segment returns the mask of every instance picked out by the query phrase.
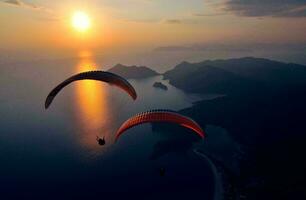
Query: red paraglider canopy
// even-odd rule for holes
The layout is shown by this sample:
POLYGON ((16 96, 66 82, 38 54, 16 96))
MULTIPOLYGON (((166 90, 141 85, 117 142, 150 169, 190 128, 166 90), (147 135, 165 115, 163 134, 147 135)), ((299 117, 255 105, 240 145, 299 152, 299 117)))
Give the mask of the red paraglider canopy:
POLYGON ((202 138, 204 138, 205 134, 201 127, 194 121, 193 120, 174 111, 168 110, 152 110, 146 112, 140 113, 132 117, 123 123, 116 133, 116 140, 115 138, 116 142, 122 134, 127 130, 135 126, 145 123, 159 122, 163 122, 174 123, 192 130, 196 133, 202 138))

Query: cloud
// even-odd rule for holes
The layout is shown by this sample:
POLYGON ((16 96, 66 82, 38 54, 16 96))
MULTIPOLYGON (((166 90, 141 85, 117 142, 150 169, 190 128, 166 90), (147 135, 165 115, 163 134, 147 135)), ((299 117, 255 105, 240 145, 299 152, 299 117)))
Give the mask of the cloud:
POLYGON ((240 16, 257 17, 271 16, 274 17, 306 17, 306 0, 247 0, 249 1, 243 0, 228 0, 224 2, 222 9, 227 12, 235 13, 235 14, 240 16))
POLYGON ((121 19, 128 22, 139 23, 147 23, 164 24, 179 24, 188 23, 188 22, 178 19, 121 19))
POLYGON ((2 2, 5 2, 3 3, 11 4, 15 5, 20 6, 22 5, 20 1, 18 0, 7 0, 2 2))
POLYGON ((47 17, 41 17, 35 18, 39 21, 52 22, 56 22, 61 20, 61 18, 54 16, 49 16, 47 17))
POLYGON ((181 20, 177 19, 168 19, 164 20, 164 23, 171 24, 180 24, 183 22, 181 20))
POLYGON ((1 2, 9 5, 30 9, 38 10, 51 13, 52 11, 49 9, 45 7, 40 6, 33 4, 29 3, 19 0, 5 0, 1 2))
POLYGON ((187 51, 218 52, 222 51, 225 52, 243 52, 264 51, 269 51, 273 52, 286 50, 292 52, 305 52, 306 50, 306 43, 285 43, 281 44, 269 43, 255 43, 237 44, 233 43, 223 44, 217 44, 213 43, 215 44, 194 44, 186 46, 164 46, 154 49, 154 51, 159 52, 183 52, 181 51, 187 52, 187 51))
POLYGON ((219 12, 217 13, 193 13, 192 16, 199 17, 212 17, 217 16, 228 15, 228 13, 224 12, 219 12))

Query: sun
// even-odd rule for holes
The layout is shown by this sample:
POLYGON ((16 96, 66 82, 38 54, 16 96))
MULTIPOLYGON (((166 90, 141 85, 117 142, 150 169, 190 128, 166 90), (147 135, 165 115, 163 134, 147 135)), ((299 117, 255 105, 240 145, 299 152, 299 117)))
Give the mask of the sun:
POLYGON ((91 25, 89 16, 85 13, 81 11, 78 11, 74 13, 72 17, 72 25, 76 30, 80 32, 84 32, 88 30, 90 28, 90 24, 91 25))

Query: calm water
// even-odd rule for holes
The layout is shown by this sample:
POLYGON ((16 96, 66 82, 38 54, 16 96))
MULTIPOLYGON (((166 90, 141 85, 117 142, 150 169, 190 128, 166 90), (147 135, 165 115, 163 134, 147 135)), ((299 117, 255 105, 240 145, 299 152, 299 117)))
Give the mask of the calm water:
POLYGON ((82 57, 77 60, 38 61, 30 63, 23 63, 6 66, 0 66, 1 71, 0 78, 0 162, 0 199, 9 199, 15 197, 29 197, 38 199, 73 198, 77 199, 110 198, 114 199, 123 197, 131 199, 183 198, 212 199, 214 192, 213 175, 208 164, 190 151, 175 153, 166 151, 161 153, 156 144, 165 139, 165 134, 151 131, 151 124, 143 125, 127 131, 114 145, 114 133, 121 123, 136 113, 150 109, 163 108, 178 110, 190 106, 193 101, 200 100, 198 96, 188 95, 164 82, 170 89, 167 91, 151 87, 155 81, 161 81, 162 77, 157 77, 140 80, 129 80, 138 93, 138 100, 134 101, 126 94, 120 90, 107 84, 90 81, 82 81, 71 85, 63 90, 56 98, 48 110, 44 110, 44 100, 50 90, 58 83, 73 73, 96 69, 104 70, 91 57, 82 57), (105 136, 107 144, 102 147, 98 145, 95 139, 97 135, 105 136), (159 177, 159 167, 165 167, 167 176, 159 177), (159 151, 158 156, 152 159, 155 151, 159 151))

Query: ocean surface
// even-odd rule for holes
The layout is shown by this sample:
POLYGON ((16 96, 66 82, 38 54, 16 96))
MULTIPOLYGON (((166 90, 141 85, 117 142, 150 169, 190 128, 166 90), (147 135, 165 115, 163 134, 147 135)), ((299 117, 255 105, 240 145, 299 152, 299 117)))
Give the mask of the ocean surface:
MULTIPOLYGON (((129 80, 138 93, 138 98, 135 102, 125 93, 119 89, 105 83, 90 81, 80 81, 72 84, 59 93, 47 111, 44 107, 44 101, 49 92, 60 82, 74 73, 90 70, 106 70, 92 58, 86 56, 71 60, 45 60, 1 66, 0 85, 0 199, 26 198, 31 199, 93 199, 98 198, 117 199, 121 198, 136 199, 214 199, 214 175, 208 163, 194 154, 192 150, 179 152, 164 152, 160 153, 157 144, 166 137, 163 133, 153 132, 150 124, 142 125, 129 130, 123 135, 118 142, 114 144, 114 137, 116 130, 129 117, 139 112, 155 109, 169 109, 178 110, 191 106, 192 102, 212 97, 187 94, 171 85, 160 76, 138 80, 129 80), (168 92, 152 86, 155 81, 160 81, 168 86, 168 92), (96 141, 96 136, 105 137, 106 141, 106 146, 99 146, 96 141), (160 167, 165 169, 165 176, 160 176, 159 171, 160 167)), ((205 141, 198 141, 196 146, 205 145, 205 141)), ((209 128, 216 132, 220 132, 213 127, 209 128)))

